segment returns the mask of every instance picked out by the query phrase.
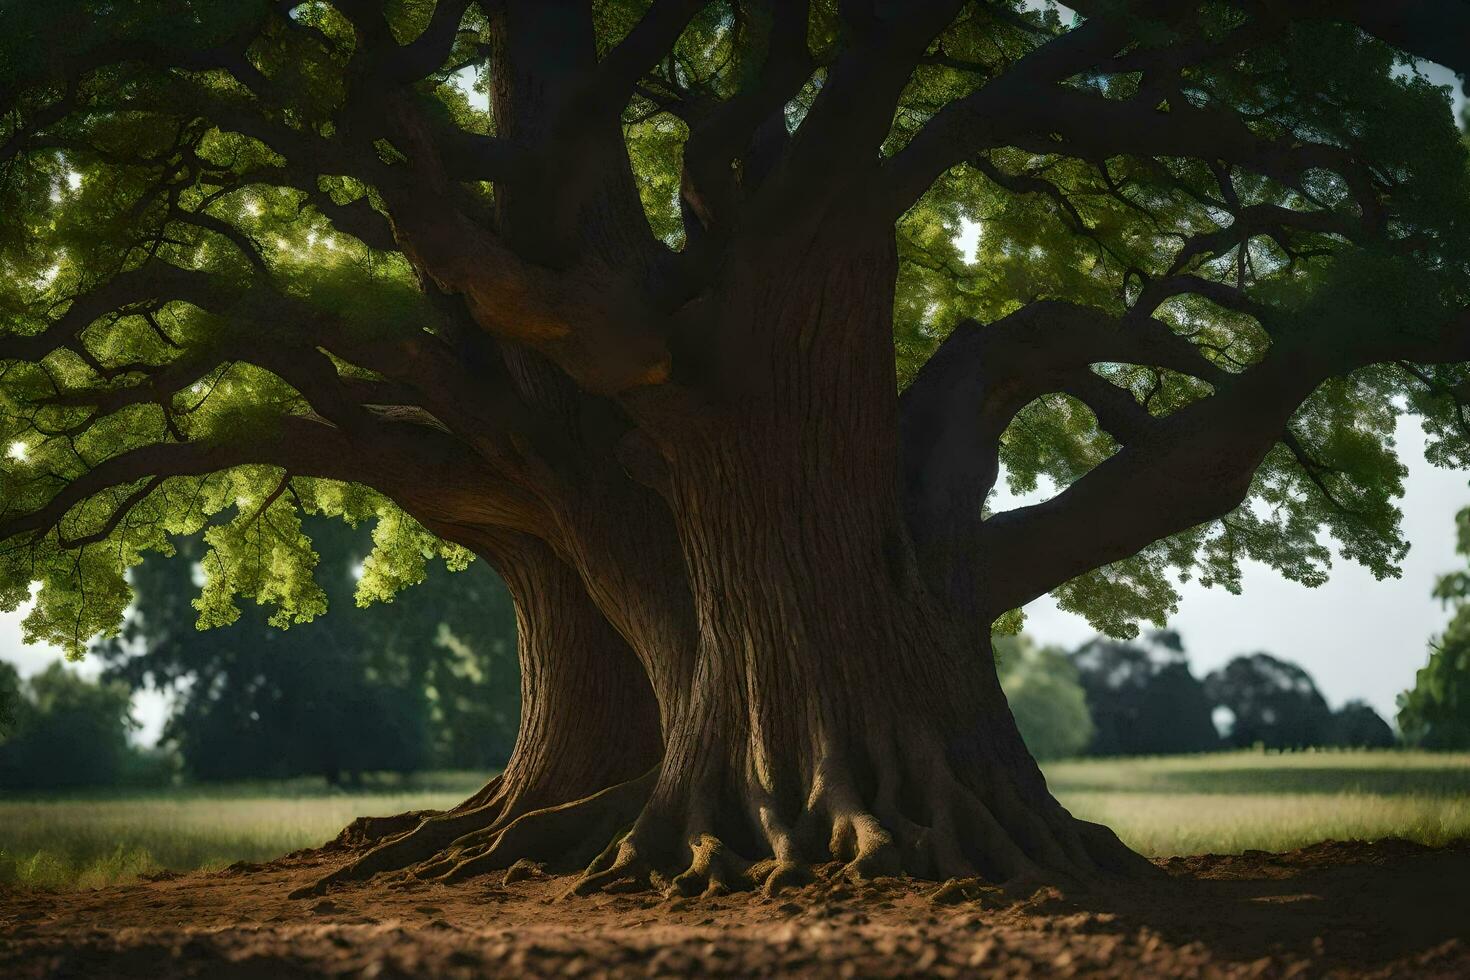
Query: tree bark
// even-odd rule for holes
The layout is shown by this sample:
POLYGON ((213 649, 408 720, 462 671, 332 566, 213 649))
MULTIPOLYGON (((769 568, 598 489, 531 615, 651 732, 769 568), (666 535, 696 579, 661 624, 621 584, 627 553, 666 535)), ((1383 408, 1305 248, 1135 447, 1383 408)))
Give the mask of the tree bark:
POLYGON ((361 821, 345 832, 351 841, 381 839, 381 843, 305 891, 314 893, 331 884, 409 868, 419 877, 453 880, 527 859, 575 868, 584 864, 638 813, 661 753, 658 707, 640 663, 588 596, 579 576, 540 541, 508 531, 481 532, 477 547, 497 569, 512 593, 516 608, 521 685, 521 716, 515 748, 503 772, 463 804, 442 813, 412 813, 361 821))
POLYGON ((657 883, 667 874, 680 893, 716 892, 762 882, 769 891, 804 878, 812 862, 840 862, 855 877, 908 872, 923 876, 1089 876, 1143 865, 1105 829, 1074 820, 1053 798, 1020 738, 996 678, 986 624, 933 596, 923 584, 899 501, 891 313, 896 262, 891 238, 848 226, 771 260, 752 258, 710 308, 719 312, 707 332, 739 339, 716 369, 725 400, 696 412, 655 392, 631 403, 668 463, 667 496, 687 566, 698 631, 691 685, 663 707, 666 750, 649 803, 629 833, 600 855, 576 886, 585 892, 629 879, 657 883))

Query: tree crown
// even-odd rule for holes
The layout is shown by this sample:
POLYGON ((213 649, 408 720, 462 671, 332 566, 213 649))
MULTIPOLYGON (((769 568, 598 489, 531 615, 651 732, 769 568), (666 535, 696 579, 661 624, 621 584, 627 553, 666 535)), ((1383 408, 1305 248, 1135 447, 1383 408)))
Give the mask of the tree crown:
POLYGON ((1171 611, 1177 574, 1238 590, 1242 559, 1260 560, 1299 582, 1323 582, 1332 550, 1390 576, 1405 551, 1396 504, 1405 474, 1391 441, 1397 414, 1421 415, 1437 464, 1469 465, 1470 167, 1444 95, 1413 69, 1419 57, 1465 69, 1466 12, 1413 2, 1395 19, 1368 3, 1079 3, 1074 23, 1009 2, 775 3, 767 0, 546 3, 428 0, 59 2, 0 11, 0 266, 0 446, 0 608, 14 609, 41 584, 26 636, 78 649, 116 626, 129 600, 125 569, 208 525, 201 625, 232 622, 239 597, 275 606, 278 626, 311 619, 326 607, 302 514, 376 522, 359 601, 380 600, 423 578, 428 560, 465 565, 466 498, 480 485, 509 486, 476 519, 534 533, 551 527, 535 489, 576 472, 587 445, 626 436, 628 400, 727 391, 715 353, 757 342, 703 313, 730 273, 776 237, 810 243, 828 225, 891 229, 899 260, 891 332, 905 484, 915 539, 963 538, 1002 612, 1048 590, 1113 634, 1171 611), (1054 482, 1053 500, 995 515, 981 509, 1002 468, 1016 490, 1054 482), (563 401, 527 397, 526 362, 550 365, 563 401), (1088 539, 1063 559, 1034 555, 1036 539, 1088 539), (952 427, 968 432, 964 460, 933 451, 952 427), (1142 495, 1149 513, 1120 513, 1142 495))

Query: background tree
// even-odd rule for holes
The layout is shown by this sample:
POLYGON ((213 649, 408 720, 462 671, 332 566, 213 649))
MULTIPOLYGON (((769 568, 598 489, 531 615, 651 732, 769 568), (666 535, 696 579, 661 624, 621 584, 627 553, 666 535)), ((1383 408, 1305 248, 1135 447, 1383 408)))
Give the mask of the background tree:
POLYGON ((1211 716, 1216 705, 1190 671, 1179 635, 1172 631, 1150 632, 1143 643, 1125 643, 1099 638, 1085 644, 1070 655, 1096 729, 1087 747, 1090 755, 1154 755, 1215 751, 1221 744, 1211 716))
POLYGON ((1259 744, 1272 749, 1304 748, 1332 744, 1332 712, 1309 674, 1298 665, 1262 652, 1237 657, 1205 678, 1205 690, 1214 702, 1228 709, 1232 716, 1227 741, 1235 747, 1246 748, 1259 744))
POLYGON ((1422 748, 1446 750, 1470 748, 1470 618, 1461 611, 1431 648, 1427 664, 1417 672, 1414 687, 1399 695, 1397 721, 1406 743, 1422 748))
POLYGON ((10 726, 0 732, 0 789, 59 789, 158 780, 167 776, 164 760, 139 753, 129 742, 136 725, 130 714, 130 692, 123 684, 89 681, 56 662, 39 673, 20 682, 10 664, 0 665, 0 688, 9 687, 15 691, 10 726))
POLYGON ((13 665, 7 662, 0 661, 0 738, 5 738, 13 733, 19 721, 21 694, 21 684, 19 674, 13 665))
POLYGON ((434 571, 420 590, 391 603, 353 608, 359 573, 374 544, 366 532, 318 519, 306 522, 320 557, 315 576, 341 615, 283 631, 269 626, 264 609, 245 610, 231 628, 201 632, 194 627, 199 614, 191 603, 206 547, 199 539, 182 540, 173 558, 150 560, 132 571, 135 607, 120 637, 99 648, 112 676, 137 689, 148 686, 173 694, 173 708, 163 736, 177 745, 190 774, 203 779, 234 779, 318 774, 333 782, 369 771, 409 771, 435 766, 482 768, 503 766, 509 757, 517 727, 519 688, 515 658, 514 610, 504 588, 487 568, 471 569, 460 575, 434 571))
POLYGON ((997 639, 995 646, 1002 688, 1027 748, 1037 760, 1046 760, 1073 757, 1081 754, 1093 738, 1094 727, 1076 669, 1063 651, 1053 647, 1038 647, 1025 634, 997 639))
MULTIPOLYGON (((1415 685, 1398 697, 1398 724, 1407 744, 1434 749, 1470 749, 1470 572, 1456 571, 1441 577, 1433 593, 1453 609, 1454 613, 1443 634, 1431 643, 1428 663, 1416 673, 1415 685)), ((1470 557, 1470 508, 1457 515, 1458 553, 1470 557)))
POLYGON ((1398 741, 1392 728, 1371 706, 1360 700, 1350 700, 1333 713, 1329 744, 1336 747, 1351 748, 1371 748, 1382 749, 1394 747, 1398 741))
POLYGON ((1411 54, 1466 68, 1464 5, 1412 4, 1386 17, 1381 4, 1078 2, 1075 26, 1000 0, 871 3, 669 0, 226 2, 61 0, 0 11, 4 239, 3 444, 19 447, 0 472, 0 605, 15 606, 42 582, 27 634, 74 646, 115 627, 129 600, 124 569, 213 521, 202 606, 206 624, 231 621, 237 595, 274 605, 282 625, 323 611, 302 513, 397 523, 363 579, 383 595, 420 579, 424 553, 484 556, 516 597, 529 697, 516 754, 491 795, 388 843, 339 878, 407 865, 451 879, 519 858, 599 855, 578 888, 669 880, 683 893, 799 881, 812 860, 844 860, 850 874, 1073 875, 1150 872, 1105 829, 1072 819, 1051 797, 1006 708, 988 645, 992 622, 1046 591, 1119 636, 1173 608, 1173 573, 1237 588, 1243 558, 1309 583, 1323 580, 1331 548, 1385 575, 1404 553, 1396 504, 1403 472, 1386 437, 1403 409, 1423 415, 1436 462, 1466 462, 1460 388, 1470 354, 1470 172, 1443 93, 1406 68, 1411 54), (1048 501, 992 514, 985 505, 1002 466, 1020 486, 1047 477, 1061 489, 1048 501), (966 218, 983 226, 973 266, 953 244, 966 218), (450 82, 464 70, 486 87, 485 111, 450 82), (544 623, 551 594, 574 616, 544 623))

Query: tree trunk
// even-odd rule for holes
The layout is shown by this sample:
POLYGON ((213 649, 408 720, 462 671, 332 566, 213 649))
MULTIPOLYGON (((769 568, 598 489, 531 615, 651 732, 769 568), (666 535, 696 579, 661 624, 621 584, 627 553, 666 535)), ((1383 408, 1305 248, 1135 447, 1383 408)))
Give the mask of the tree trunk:
POLYGON ((686 895, 763 882, 770 891, 802 878, 810 862, 842 862, 854 877, 906 871, 921 876, 1087 876, 1141 865, 1107 830, 1074 820, 1054 799, 1021 740, 995 676, 988 627, 932 596, 923 584, 899 504, 891 317, 895 263, 891 234, 866 236, 847 228, 770 261, 754 258, 710 308, 719 311, 709 333, 737 338, 716 370, 725 401, 698 411, 670 406, 657 391, 631 403, 669 464, 667 497, 687 564, 698 629, 692 684, 674 703, 664 703, 666 754, 648 804, 629 834, 602 854, 577 885, 581 891, 673 873, 672 886, 686 895))
POLYGON ((579 868, 638 813, 661 753, 658 707, 641 665, 589 598, 580 578, 541 541, 499 530, 476 544, 505 580, 516 605, 521 686, 521 716, 515 748, 503 772, 463 804, 443 813, 414 813, 360 821, 343 834, 360 841, 381 838, 381 844, 305 891, 314 893, 331 884, 411 867, 419 877, 455 879, 526 859, 579 868))

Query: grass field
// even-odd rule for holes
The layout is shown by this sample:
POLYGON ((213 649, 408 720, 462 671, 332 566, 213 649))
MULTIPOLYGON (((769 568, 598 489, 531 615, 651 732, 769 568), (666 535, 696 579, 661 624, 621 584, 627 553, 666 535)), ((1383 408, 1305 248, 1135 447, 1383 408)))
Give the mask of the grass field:
POLYGON ((1149 856, 1287 850, 1323 840, 1371 840, 1394 835, 1433 845, 1470 836, 1470 754, 1382 751, 1279 753, 1244 752, 1202 756, 1063 762, 1045 767, 1054 793, 1078 816, 1110 825, 1131 846, 1149 856))
MULTIPOLYGON (((1045 767, 1054 792, 1076 815, 1110 824, 1129 845, 1149 855, 1289 849, 1325 839, 1371 839, 1399 835, 1433 845, 1470 835, 1470 755, 1405 752, 1321 752, 1270 754, 1244 752, 1207 756, 1062 762, 1045 767)), ((484 783, 484 774, 448 773, 418 777, 407 783, 352 792, 334 791, 312 781, 201 787, 127 795, 96 793, 17 800, 0 795, 0 883, 39 888, 95 887, 165 868, 175 870, 218 867, 240 860, 261 861, 329 839, 355 816, 451 806, 484 783)))

